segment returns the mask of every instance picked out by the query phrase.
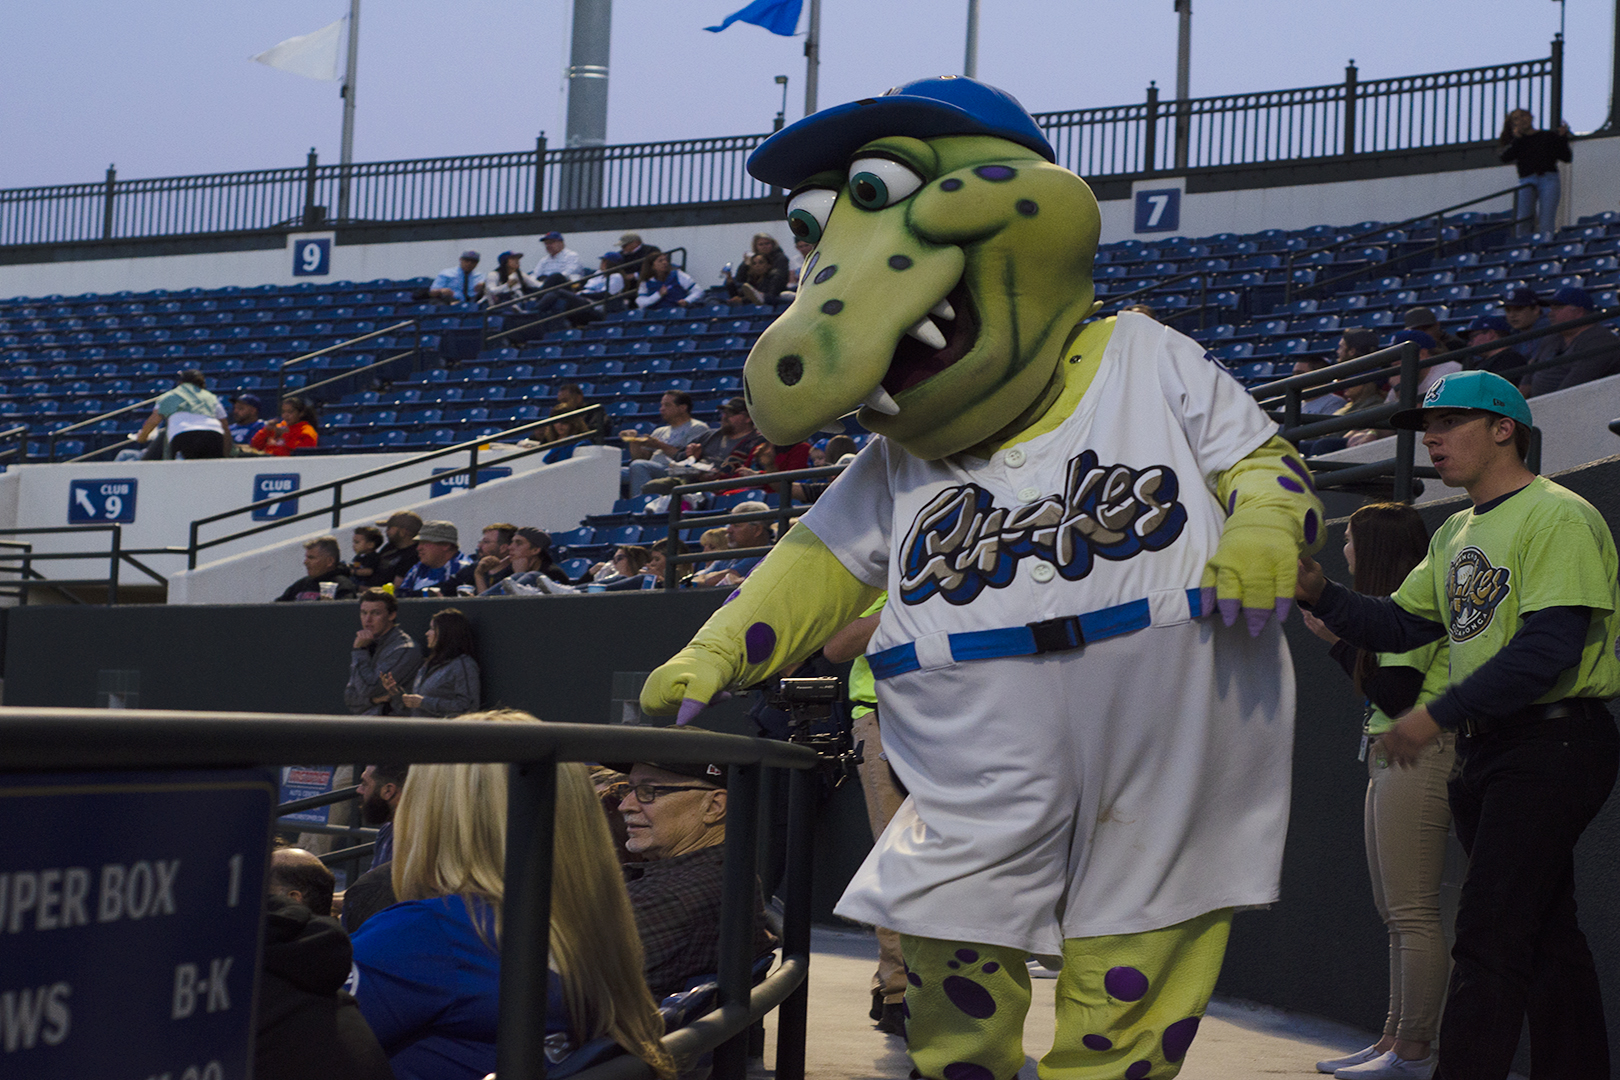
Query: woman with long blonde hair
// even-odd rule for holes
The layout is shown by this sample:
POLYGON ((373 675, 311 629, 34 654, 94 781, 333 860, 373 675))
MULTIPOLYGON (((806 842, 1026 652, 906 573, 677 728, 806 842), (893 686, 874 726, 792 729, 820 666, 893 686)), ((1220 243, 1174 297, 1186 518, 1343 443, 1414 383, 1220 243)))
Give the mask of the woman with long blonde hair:
MULTIPOLYGON (((507 803, 507 766, 500 764, 413 765, 396 810, 392 883, 400 903, 370 918, 353 937, 357 981, 354 994, 401 1080, 485 1077, 495 1066, 507 803)), ((585 765, 558 765, 550 943, 550 996, 545 1024, 548 1062, 554 1065, 586 1042, 604 1036, 650 1064, 661 1078, 673 1077, 675 1066, 660 1042, 664 1026, 644 982, 642 949, 605 818, 585 765)), ((539 722, 524 712, 501 710, 464 716, 466 720, 539 722)))

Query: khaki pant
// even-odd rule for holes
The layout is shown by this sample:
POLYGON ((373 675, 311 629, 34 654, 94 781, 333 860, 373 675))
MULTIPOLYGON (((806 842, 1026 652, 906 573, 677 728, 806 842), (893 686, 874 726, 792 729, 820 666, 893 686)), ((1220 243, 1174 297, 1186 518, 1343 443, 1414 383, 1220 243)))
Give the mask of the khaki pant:
POLYGON ((1369 783, 1365 804, 1365 839, 1375 907, 1388 928, 1390 985, 1385 1035, 1422 1042, 1435 1040, 1450 967, 1441 921, 1439 891, 1451 819, 1446 785, 1455 761, 1455 734, 1443 733, 1438 742, 1424 749, 1417 763, 1408 769, 1378 763, 1385 758, 1374 748, 1369 754, 1369 783))
MULTIPOLYGON (((856 744, 864 742, 863 761, 859 772, 874 840, 881 834, 904 799, 886 760, 881 757, 882 745, 877 711, 853 720, 852 733, 856 744)), ((872 981, 872 990, 882 993, 885 1004, 895 1004, 903 1000, 907 984, 899 934, 879 926, 876 930, 880 951, 879 964, 872 981)))

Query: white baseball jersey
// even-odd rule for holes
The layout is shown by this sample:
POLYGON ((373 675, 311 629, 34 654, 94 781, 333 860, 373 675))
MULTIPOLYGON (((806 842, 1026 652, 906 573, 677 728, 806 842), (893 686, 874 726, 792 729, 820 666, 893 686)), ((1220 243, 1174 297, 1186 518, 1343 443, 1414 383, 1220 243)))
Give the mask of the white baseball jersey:
POLYGON ((1294 676, 1279 626, 1270 623, 1257 639, 1214 618, 1191 619, 1188 600, 1219 540, 1225 514, 1213 492, 1217 476, 1265 443, 1276 430, 1240 385, 1193 341, 1141 315, 1119 316, 1092 384, 1060 427, 981 459, 963 455, 927 463, 880 439, 873 441, 803 520, 856 577, 891 594, 867 654, 914 642, 919 668, 877 682, 886 756, 911 793, 840 900, 839 915, 913 934, 1059 953, 1062 939, 1163 928, 1215 909, 1275 901, 1289 802, 1294 676), (954 659, 947 635, 1078 615, 1146 599, 1152 616, 1150 627, 1071 651, 984 660, 954 659))

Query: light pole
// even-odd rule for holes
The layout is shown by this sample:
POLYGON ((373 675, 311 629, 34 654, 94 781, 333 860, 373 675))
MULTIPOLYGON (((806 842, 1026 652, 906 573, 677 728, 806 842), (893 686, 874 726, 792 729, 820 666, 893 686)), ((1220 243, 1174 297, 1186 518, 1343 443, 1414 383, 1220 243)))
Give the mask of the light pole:
POLYGON ((774 120, 773 131, 781 131, 785 124, 785 115, 787 100, 789 79, 788 75, 777 75, 774 80, 782 89, 781 107, 774 120))
POLYGON ((805 116, 812 115, 817 109, 819 49, 820 0, 809 0, 810 6, 804 50, 807 66, 805 97, 805 116))
POLYGON ((969 78, 976 78, 978 49, 979 9, 979 0, 968 0, 964 68, 964 75, 969 78))
POLYGON ((1188 101, 1190 94, 1190 51, 1192 0, 1175 0, 1175 9, 1179 15, 1176 93, 1177 104, 1176 111, 1174 160, 1176 169, 1184 169, 1188 165, 1190 119, 1188 101))

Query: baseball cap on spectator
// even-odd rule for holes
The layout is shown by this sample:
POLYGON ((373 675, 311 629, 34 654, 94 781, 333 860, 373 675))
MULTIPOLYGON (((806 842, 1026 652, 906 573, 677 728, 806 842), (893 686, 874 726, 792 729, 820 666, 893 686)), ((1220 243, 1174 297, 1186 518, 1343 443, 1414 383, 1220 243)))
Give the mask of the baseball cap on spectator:
POLYGON ((1544 305, 1533 290, 1527 287, 1518 287, 1508 291, 1501 301, 1501 305, 1505 307, 1538 307, 1544 305))
POLYGON ((620 247, 640 244, 642 239, 638 234, 631 232, 627 232, 619 238, 620 247))
POLYGON ((1562 306, 1571 306, 1590 311, 1594 309, 1595 305, 1589 294, 1584 289, 1577 286, 1565 285, 1556 290, 1549 301, 1549 306, 1555 307, 1562 306))
POLYGON ((720 411, 735 414, 748 414, 747 404, 742 396, 734 396, 723 402, 720 406, 720 411))
POLYGON ((375 526, 384 527, 395 525, 410 526, 414 532, 419 532, 423 524, 423 520, 417 512, 409 510, 403 510, 394 513, 385 519, 376 521, 375 526))
POLYGON ((1481 410, 1510 418, 1528 428, 1534 423, 1531 412, 1524 398, 1513 384, 1494 373, 1478 370, 1452 373, 1443 376, 1430 386, 1418 407, 1397 412, 1388 418, 1390 426, 1401 429, 1422 430, 1423 414, 1430 410, 1448 409, 1481 410))
POLYGON ((1510 335, 1514 330, 1504 317, 1497 315, 1485 315, 1477 318, 1468 328, 1469 334, 1486 331, 1493 331, 1502 336, 1510 335))
POLYGON ((770 511, 771 507, 763 501, 752 500, 735 503, 730 512, 734 514, 761 513, 770 511))
POLYGON ((600 257, 601 260, 608 261, 616 264, 622 260, 622 254, 617 248, 603 253, 600 257))
POLYGON ((451 544, 459 547, 459 536, 457 528, 452 522, 441 520, 433 520, 423 524, 416 537, 418 542, 434 542, 451 544))
POLYGON ((254 393, 242 393, 234 396, 233 401, 249 404, 257 409, 263 408, 261 401, 254 393))
POLYGON ((1379 346, 1378 336, 1375 331, 1363 328, 1346 329, 1342 334, 1342 338, 1349 350, 1357 356, 1366 354, 1377 350, 1379 346))
MULTIPOLYGON (((636 764, 644 764, 656 769, 699 780, 718 788, 725 788, 729 778, 728 766, 724 764, 705 762, 619 761, 599 763, 607 768, 628 774, 636 764)), ((668 729, 675 731, 688 731, 708 733, 705 729, 690 725, 668 729)))
POLYGON ((1408 330, 1413 330, 1437 324, 1438 320, 1433 310, 1429 307, 1421 306, 1411 308, 1406 311, 1403 325, 1408 330))
POLYGON ((1414 342, 1421 349, 1434 350, 1439 346, 1434 338, 1421 330, 1408 329, 1395 334, 1391 341, 1392 346, 1401 344, 1408 341, 1414 342))
POLYGON ((551 545, 551 538, 547 532, 537 527, 525 526, 515 530, 514 535, 521 536, 532 546, 540 550, 549 552, 551 545))
POLYGON ((561 241, 565 238, 560 232, 555 231, 551 231, 539 237, 540 242, 545 242, 554 240, 561 241))
POLYGON ((475 262, 479 261, 481 257, 479 253, 475 250, 468 249, 463 251, 459 257, 462 259, 469 259, 475 262))

